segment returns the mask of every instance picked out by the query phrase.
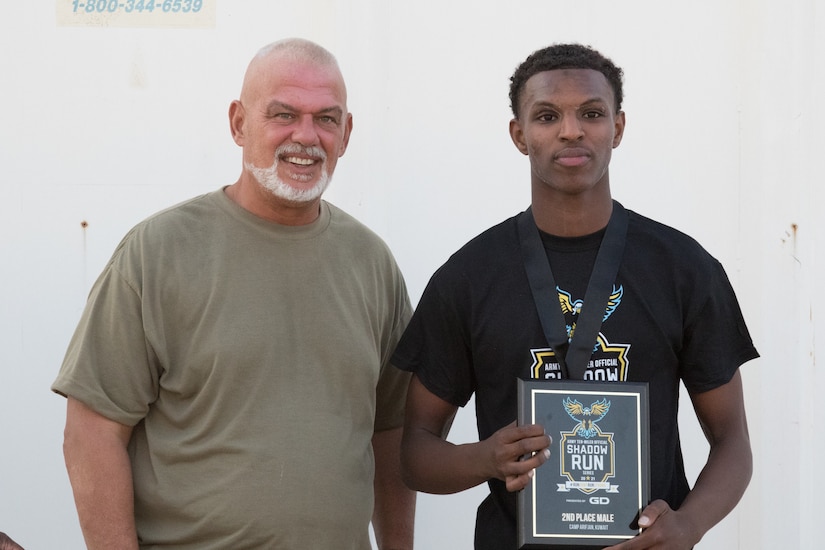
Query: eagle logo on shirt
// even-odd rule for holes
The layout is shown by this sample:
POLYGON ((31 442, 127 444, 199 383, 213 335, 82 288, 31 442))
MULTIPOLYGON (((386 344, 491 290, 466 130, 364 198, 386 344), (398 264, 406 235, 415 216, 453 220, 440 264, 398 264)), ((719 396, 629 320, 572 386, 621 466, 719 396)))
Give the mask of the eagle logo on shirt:
MULTIPOLYGON (((584 374, 584 380, 603 381, 626 381, 628 377, 630 344, 613 342, 600 330, 596 338, 591 359, 584 374)), ((532 379, 563 379, 563 372, 553 349, 544 345, 539 347, 530 347, 530 352, 532 361, 527 376, 532 379)), ((569 341, 572 340, 578 318, 585 300, 573 298, 572 294, 557 286, 556 290, 561 308, 566 320, 566 329, 569 341)), ((617 310, 623 299, 624 290, 622 284, 614 285, 607 301, 602 320, 603 324, 617 310)))
MULTIPOLYGON (((573 323, 566 326, 568 337, 568 341, 572 341, 576 325, 576 321, 585 302, 581 299, 574 300, 572 296, 569 292, 563 290, 557 286, 556 288, 562 311, 565 315, 572 315, 574 319, 573 323)), ((606 321, 616 309, 621 302, 623 294, 623 287, 621 284, 617 289, 614 284, 612 293, 609 296, 602 322, 606 321)))

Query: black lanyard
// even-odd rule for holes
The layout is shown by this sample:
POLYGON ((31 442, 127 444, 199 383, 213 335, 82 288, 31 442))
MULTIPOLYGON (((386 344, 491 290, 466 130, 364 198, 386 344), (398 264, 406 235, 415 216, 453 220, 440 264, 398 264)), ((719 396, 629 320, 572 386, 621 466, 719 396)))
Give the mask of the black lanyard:
POLYGON ((518 222, 518 227, 522 256, 536 307, 548 345, 552 348, 566 379, 582 379, 593 351, 623 254, 627 229, 627 213, 619 202, 613 200, 613 210, 600 246, 585 294, 582 310, 579 314, 572 340, 568 338, 565 319, 558 298, 558 291, 540 235, 530 207, 523 213, 518 222))

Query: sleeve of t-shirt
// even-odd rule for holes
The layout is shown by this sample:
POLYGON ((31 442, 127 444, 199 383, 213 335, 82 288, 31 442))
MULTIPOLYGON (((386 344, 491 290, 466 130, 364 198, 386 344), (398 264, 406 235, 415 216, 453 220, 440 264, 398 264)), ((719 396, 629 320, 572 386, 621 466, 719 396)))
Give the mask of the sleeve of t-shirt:
POLYGON ((408 324, 412 314, 412 310, 405 282, 399 268, 394 264, 394 295, 389 334, 384 338, 385 344, 382 351, 382 364, 376 391, 376 411, 374 427, 375 432, 401 427, 404 422, 406 396, 411 374, 398 369, 390 363, 390 357, 408 324))
POLYGON ((711 275, 704 286, 708 290, 702 304, 686 323, 684 345, 680 354, 681 376, 688 390, 699 393, 711 390, 728 382, 742 364, 759 356, 751 338, 734 291, 722 266, 718 261, 712 259, 711 275))
POLYGON ((458 310, 457 304, 461 302, 460 294, 443 290, 438 271, 426 288, 392 359, 394 366, 415 373, 423 385, 436 396, 454 405, 462 407, 469 401, 475 387, 470 349, 465 327, 467 316, 458 310))
POLYGON ((147 414, 150 403, 154 401, 158 391, 158 369, 143 329, 141 301, 139 291, 127 281, 114 265, 110 264, 96 281, 78 325, 71 340, 59 373, 51 388, 54 392, 75 398, 109 419, 128 425, 135 425, 147 414))

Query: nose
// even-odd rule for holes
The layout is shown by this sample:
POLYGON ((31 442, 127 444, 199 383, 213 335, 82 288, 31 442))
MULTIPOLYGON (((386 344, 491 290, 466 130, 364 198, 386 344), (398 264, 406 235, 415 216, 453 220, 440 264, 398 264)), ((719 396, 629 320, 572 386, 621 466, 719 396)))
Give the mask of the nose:
POLYGON ((293 128, 292 139, 295 142, 305 146, 311 146, 319 144, 319 137, 315 125, 314 117, 309 114, 298 117, 293 128))
POLYGON ((580 139, 584 134, 582 125, 577 116, 571 116, 564 116, 560 122, 560 126, 559 135, 561 139, 570 141, 580 139))

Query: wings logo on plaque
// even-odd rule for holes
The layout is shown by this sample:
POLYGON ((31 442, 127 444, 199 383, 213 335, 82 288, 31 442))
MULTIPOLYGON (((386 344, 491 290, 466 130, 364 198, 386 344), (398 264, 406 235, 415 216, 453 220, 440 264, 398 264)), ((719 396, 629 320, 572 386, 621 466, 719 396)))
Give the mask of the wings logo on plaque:
POLYGON ((569 416, 578 423, 568 432, 561 432, 560 450, 561 474, 567 477, 567 481, 558 485, 558 491, 567 492, 574 489, 589 495, 601 490, 614 493, 618 492, 618 487, 609 483, 610 479, 614 477, 615 461, 613 433, 603 433, 597 423, 608 414, 611 402, 604 398, 586 407, 580 402, 568 396, 562 403, 569 416))

